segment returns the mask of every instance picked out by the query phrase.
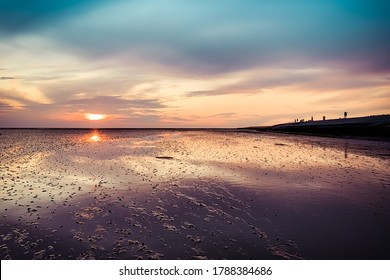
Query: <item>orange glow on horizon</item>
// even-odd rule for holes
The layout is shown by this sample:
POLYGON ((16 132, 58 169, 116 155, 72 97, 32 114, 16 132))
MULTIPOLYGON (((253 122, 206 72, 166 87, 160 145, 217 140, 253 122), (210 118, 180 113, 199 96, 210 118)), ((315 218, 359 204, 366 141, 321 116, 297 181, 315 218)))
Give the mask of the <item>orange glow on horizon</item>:
POLYGON ((85 113, 85 118, 92 121, 101 120, 106 118, 106 115, 100 114, 95 114, 87 113, 86 115, 85 113))

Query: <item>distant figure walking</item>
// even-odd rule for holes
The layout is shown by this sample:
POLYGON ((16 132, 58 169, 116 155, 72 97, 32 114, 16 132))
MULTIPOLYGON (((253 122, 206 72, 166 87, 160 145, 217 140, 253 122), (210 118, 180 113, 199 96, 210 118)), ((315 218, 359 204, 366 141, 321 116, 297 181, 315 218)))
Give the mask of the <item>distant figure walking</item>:
POLYGON ((344 114, 344 118, 347 118, 348 111, 347 113, 345 110, 344 114))

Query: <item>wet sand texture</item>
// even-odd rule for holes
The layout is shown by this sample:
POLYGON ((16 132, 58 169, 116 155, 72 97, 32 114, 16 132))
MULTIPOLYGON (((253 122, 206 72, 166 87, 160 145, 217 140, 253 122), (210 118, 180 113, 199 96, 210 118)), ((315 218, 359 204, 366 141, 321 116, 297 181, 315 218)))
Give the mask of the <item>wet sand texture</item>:
POLYGON ((102 131, 70 130, 2 130, 0 137, 0 255, 1 259, 390 259, 390 177, 389 170, 390 148, 388 142, 322 138, 303 136, 203 131, 106 130, 102 131))

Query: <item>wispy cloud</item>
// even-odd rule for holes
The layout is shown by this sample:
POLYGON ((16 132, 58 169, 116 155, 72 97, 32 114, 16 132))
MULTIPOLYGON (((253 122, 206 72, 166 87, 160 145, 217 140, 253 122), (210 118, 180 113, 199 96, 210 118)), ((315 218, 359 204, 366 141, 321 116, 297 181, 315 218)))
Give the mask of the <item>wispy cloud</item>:
POLYGON ((384 1, 380 1, 373 4, 362 1, 328 1, 324 2, 302 1, 292 4, 288 1, 269 2, 265 1, 213 1, 212 3, 204 1, 171 1, 169 6, 163 1, 147 1, 134 1, 118 2, 102 7, 97 6, 80 18, 68 18, 47 30, 52 35, 71 50, 91 59, 106 57, 116 58, 123 62, 128 63, 140 58, 153 64, 163 65, 167 68, 202 75, 219 74, 260 66, 273 66, 281 64, 295 66, 323 64, 329 67, 339 67, 383 72, 389 70, 390 62, 386 50, 390 45, 390 40, 386 34, 390 21, 388 17, 389 4, 384 1), (56 28, 61 28, 62 32, 58 33, 56 28), (111 13, 116 17, 106 17, 111 13), (85 36, 85 34, 94 34, 94 36, 85 36))
POLYGON ((315 68, 301 69, 268 69, 266 72, 262 71, 250 71, 244 74, 245 80, 225 84, 209 90, 193 90, 185 93, 185 96, 190 97, 215 96, 222 95, 246 95, 261 94, 270 89, 281 89, 285 88, 292 89, 298 89, 304 92, 312 93, 314 90, 318 93, 328 93, 335 90, 339 91, 366 88, 375 88, 389 85, 389 81, 377 74, 365 73, 357 73, 339 69, 315 68))
POLYGON ((97 96, 92 98, 76 99, 63 102, 55 104, 55 106, 63 106, 70 107, 75 110, 95 111, 108 114, 117 112, 117 110, 128 110, 137 108, 158 109, 164 108, 166 107, 160 100, 156 99, 125 99, 120 96, 97 96))
MULTIPOLYGON (((180 0, 106 1, 100 0, 18 1, 0 0, 0 52, 7 55, 2 57, 0 84, 0 101, 3 105, 2 122, 23 123, 41 122, 54 124, 71 125, 83 111, 112 115, 112 125, 138 121, 143 124, 190 125, 191 121, 197 125, 238 125, 245 126, 245 122, 261 122, 260 107, 265 120, 270 114, 277 119, 289 116, 285 111, 292 110, 309 114, 316 110, 323 112, 332 105, 337 110, 349 106, 367 114, 381 110, 390 110, 390 105, 382 105, 388 100, 376 93, 389 94, 390 38, 388 34, 390 23, 390 5, 388 1, 339 0, 319 1, 304 0, 292 2, 287 0, 266 1, 200 0, 180 0), (58 115, 71 117, 59 120, 58 115), (11 108, 19 108, 16 113, 11 108)), ((87 124, 79 120, 79 126, 87 124)))
POLYGON ((16 79, 18 78, 7 76, 2 76, 4 77, 0 77, 1 80, 9 80, 16 79))
POLYGON ((4 103, 0 102, 0 112, 9 111, 13 110, 14 108, 14 107, 6 103, 4 103))

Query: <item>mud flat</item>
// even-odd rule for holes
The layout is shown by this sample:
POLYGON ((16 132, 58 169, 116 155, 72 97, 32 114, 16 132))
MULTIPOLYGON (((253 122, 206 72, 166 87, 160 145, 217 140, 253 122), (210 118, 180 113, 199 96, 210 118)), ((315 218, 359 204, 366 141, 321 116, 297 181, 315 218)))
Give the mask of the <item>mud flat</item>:
POLYGON ((14 130, 0 129, 0 259, 390 259, 390 173, 390 143, 386 142, 263 133, 254 134, 218 131, 108 130, 14 130))

